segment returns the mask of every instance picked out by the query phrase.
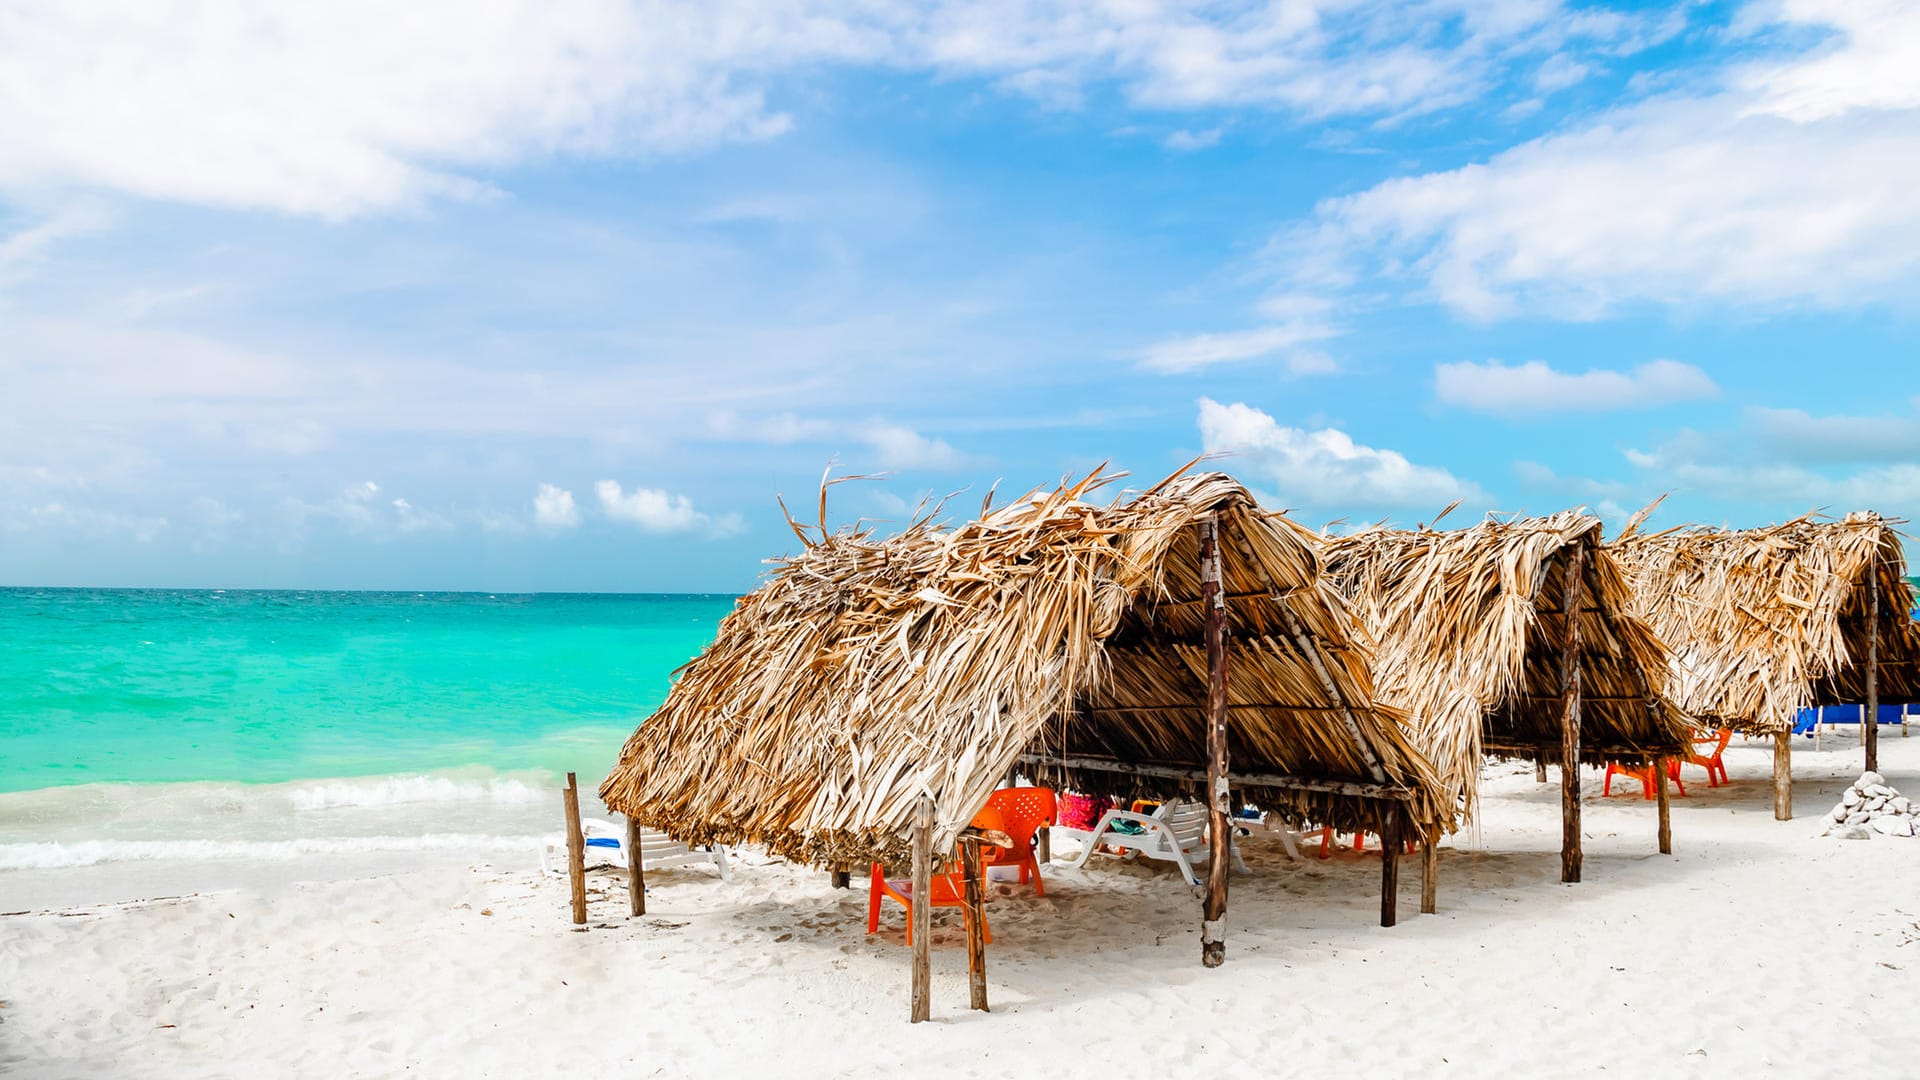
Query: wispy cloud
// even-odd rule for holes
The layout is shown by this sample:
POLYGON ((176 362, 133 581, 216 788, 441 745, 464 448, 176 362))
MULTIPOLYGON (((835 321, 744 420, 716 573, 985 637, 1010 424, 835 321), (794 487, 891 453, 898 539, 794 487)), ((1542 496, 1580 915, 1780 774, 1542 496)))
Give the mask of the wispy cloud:
POLYGON ((485 197, 490 189, 476 174, 534 156, 645 156, 776 136, 793 128, 794 118, 768 101, 782 74, 822 66, 883 67, 983 78, 1056 107, 1075 107, 1088 85, 1117 84, 1137 107, 1181 109, 1233 105, 1309 115, 1404 115, 1459 105, 1484 91, 1506 68, 1574 48, 1630 48, 1644 19, 1567 9, 1553 0, 1514 6, 1431 2, 1412 9, 1369 5, 1259 12, 1178 6, 913 5, 821 0, 790 4, 727 0, 681 8, 669 19, 649 5, 553 6, 522 0, 482 5, 423 0, 402 20, 371 0, 264 8, 214 2, 188 21, 143 3, 82 6, 52 0, 14 4, 0 51, 0 165, 0 187, 87 186, 151 197, 343 217, 435 197, 485 197))
POLYGON ((717 439, 778 444, 816 443, 831 447, 848 442, 865 447, 864 456, 880 468, 954 470, 976 464, 979 459, 964 453, 943 439, 925 434, 910 426, 889 420, 836 421, 784 412, 751 418, 731 411, 721 411, 708 415, 708 432, 717 439))
POLYGON ((1834 43, 1808 56, 1725 69, 1717 92, 1658 96, 1498 153, 1483 163, 1384 182, 1358 194, 1323 201, 1309 222, 1284 236, 1276 249, 1286 277, 1324 286, 1395 280, 1475 321, 1525 314, 1592 320, 1631 304, 1802 305, 1839 308, 1910 296, 1920 269, 1920 202, 1908 196, 1920 183, 1920 93, 1910 58, 1920 46, 1920 14, 1908 4, 1827 5, 1793 2, 1749 8, 1750 24, 1834 33, 1834 43))
POLYGON ((1177 152, 1192 152, 1213 147, 1219 144, 1224 134, 1224 127, 1216 127, 1198 131, 1183 129, 1175 130, 1163 138, 1162 144, 1166 149, 1177 152))
POLYGON ((1440 402, 1482 412, 1514 416, 1580 411, 1609 411, 1652 407, 1713 398, 1720 392, 1714 381, 1698 367, 1669 360, 1656 360, 1627 371, 1596 369, 1578 373, 1558 371, 1540 360, 1511 365, 1496 360, 1483 363, 1470 362, 1444 363, 1435 366, 1435 394, 1440 402))
MULTIPOLYGON (((1337 329, 1319 317, 1307 316, 1286 323, 1240 331, 1200 334, 1165 340, 1147 347, 1142 354, 1142 366, 1149 370, 1169 374, 1189 373, 1220 365, 1258 359, 1335 336, 1337 329)), ((1290 360, 1286 366, 1295 374, 1323 373, 1333 366, 1323 354, 1307 351, 1297 365, 1290 360)))

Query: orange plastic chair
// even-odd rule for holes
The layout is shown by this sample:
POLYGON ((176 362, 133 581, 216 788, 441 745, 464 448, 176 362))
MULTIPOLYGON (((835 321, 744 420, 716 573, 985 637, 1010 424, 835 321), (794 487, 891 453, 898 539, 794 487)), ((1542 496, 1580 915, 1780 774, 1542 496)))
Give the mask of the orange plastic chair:
MULTIPOLYGON (((1638 781, 1642 786, 1644 799, 1650 800, 1655 799, 1653 765, 1634 767, 1609 762, 1606 769, 1603 785, 1603 797, 1610 796, 1612 779, 1618 774, 1638 781)), ((1676 759, 1668 762, 1666 771, 1669 779, 1675 784, 1679 796, 1687 797, 1680 775, 1680 761, 1676 759)))
POLYGON ((1726 727, 1713 732, 1697 731, 1693 740, 1694 750, 1684 756, 1684 763, 1702 766, 1707 771, 1710 788, 1730 783, 1722 757, 1734 732, 1726 727), (1712 747, 1709 753, 1701 753, 1700 747, 1712 747))
MULTIPOLYGON (((867 934, 877 933, 883 897, 890 897, 905 909, 907 917, 907 944, 912 945, 914 899, 910 879, 888 879, 880 862, 873 862, 871 870, 867 934)), ((965 885, 960 856, 956 853, 948 862, 946 873, 936 873, 931 876, 929 903, 934 907, 960 907, 966 919, 972 918, 965 905, 965 885)), ((1001 812, 990 803, 970 823, 976 828, 1005 830, 1005 823, 1001 812)), ((982 913, 982 935, 985 942, 992 943, 991 931, 982 913)), ((987 897, 983 890, 983 903, 987 897)))
MULTIPOLYGON (((1039 829, 1052 825, 1056 812, 1056 796, 1052 789, 1036 787, 1013 787, 996 790, 989 798, 986 809, 999 813, 1003 828, 1013 840, 1013 848, 983 847, 983 869, 995 866, 1018 866, 1020 883, 1032 882, 1037 896, 1045 895, 1034 847, 1034 839, 1039 829)), ((987 815, 984 811, 973 823, 978 827, 987 815)))

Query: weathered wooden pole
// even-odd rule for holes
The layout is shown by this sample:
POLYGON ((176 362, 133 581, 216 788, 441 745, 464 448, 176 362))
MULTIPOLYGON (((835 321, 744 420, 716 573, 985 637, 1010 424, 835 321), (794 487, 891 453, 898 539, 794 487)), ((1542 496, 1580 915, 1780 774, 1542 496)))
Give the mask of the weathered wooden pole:
POLYGON ((1576 543, 1572 548, 1564 571, 1566 579, 1563 604, 1566 632, 1565 649, 1562 656, 1561 687, 1563 698, 1562 736, 1562 777, 1563 821, 1562 882, 1575 883, 1581 881, 1580 762, 1581 654, 1580 615, 1585 554, 1584 545, 1576 543))
POLYGON ((988 1012, 984 943, 985 921, 984 910, 983 863, 979 840, 969 839, 961 845, 964 877, 965 924, 971 1008, 988 1012))
POLYGON ((1423 835, 1421 839, 1422 861, 1422 886, 1421 909, 1423 914, 1437 913, 1437 875, 1438 865, 1437 846, 1432 837, 1423 835))
POLYGON ((584 867, 584 838, 582 833, 576 774, 568 771, 563 796, 567 834, 567 844, 572 916, 574 925, 584 926, 587 920, 587 912, 584 867))
POLYGON ((630 908, 632 916, 643 916, 646 912, 642 835, 642 828, 630 815, 626 821, 626 832, 625 841, 629 873, 630 908))
POLYGON ((1668 764, 1672 759, 1662 757, 1654 759, 1654 777, 1657 806, 1658 830, 1658 849, 1661 854, 1672 854, 1672 846, 1669 791, 1667 774, 1668 764))
POLYGON ((1050 844, 1050 824, 1044 823, 1036 828, 1032 841, 1034 848, 1037 862, 1043 864, 1050 863, 1051 859, 1050 844))
POLYGON ((932 836, 934 825, 934 805, 931 796, 922 794, 917 801, 911 845, 911 895, 913 902, 909 915, 908 933, 912 951, 912 987, 911 1022, 921 1022, 930 1018, 931 965, 930 960, 932 853, 932 836))
POLYGON ((1217 967, 1224 962, 1224 938, 1231 853, 1231 835, 1227 737, 1228 691, 1227 616, 1216 514, 1200 523, 1201 596, 1206 615, 1205 632, 1208 666, 1207 743, 1208 758, 1209 858, 1201 937, 1203 967, 1217 967))
POLYGON ((1537 759, 1535 762, 1535 776, 1536 782, 1542 784, 1546 783, 1548 778, 1547 771, 1547 766, 1544 759, 1537 759))
POLYGON ((1878 771, 1877 733, 1878 729, 1878 663, 1879 613, 1878 562, 1877 556, 1869 566, 1868 593, 1868 622, 1869 626, 1866 679, 1866 699, 1862 715, 1862 735, 1865 751, 1865 771, 1878 771))
POLYGON ((837 868, 831 871, 830 879, 831 887, 837 889, 850 889, 850 870, 837 868))
POLYGON ((1775 732, 1774 743, 1772 780, 1774 803, 1775 820, 1786 821, 1792 819, 1791 742, 1792 733, 1789 729, 1775 732))
POLYGON ((1382 822, 1381 845, 1382 872, 1381 923, 1382 927, 1394 927, 1397 921, 1398 860, 1402 843, 1402 811, 1398 804, 1393 804, 1388 809, 1382 822))

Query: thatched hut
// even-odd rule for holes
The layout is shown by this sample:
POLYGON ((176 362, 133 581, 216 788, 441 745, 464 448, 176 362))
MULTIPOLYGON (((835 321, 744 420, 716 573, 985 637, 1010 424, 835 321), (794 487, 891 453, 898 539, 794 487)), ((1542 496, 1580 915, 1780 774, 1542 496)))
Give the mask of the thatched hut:
MULTIPOLYGON (((1098 506, 1086 497, 1114 477, 1100 475, 1032 494, 956 528, 923 517, 892 538, 826 528, 823 490, 820 526, 795 526, 805 549, 784 561, 723 620, 716 640, 683 670, 666 703, 631 736, 599 793, 609 807, 688 842, 754 843, 789 858, 838 869, 872 859, 900 865, 914 848, 948 851, 1010 770, 1089 790, 1205 791, 1218 814, 1231 796, 1345 829, 1409 829, 1429 841, 1451 825, 1451 805, 1393 709, 1379 705, 1353 619, 1322 574, 1316 537, 1284 516, 1262 512, 1246 489, 1223 474, 1176 476, 1127 501, 1098 506), (920 805, 931 805, 931 829, 915 829, 920 805), (1230 764, 1225 786, 1201 783, 1230 764)), ((1222 906, 1226 860, 1214 859, 1222 906)), ((1209 911, 1207 932, 1217 934, 1220 914, 1209 911)))
MULTIPOLYGON (((1412 716, 1418 746, 1440 772, 1444 789, 1465 815, 1474 812, 1483 755, 1561 764, 1565 815, 1563 880, 1579 881, 1579 763, 1646 765, 1685 752, 1690 729, 1685 716, 1662 695, 1667 652, 1646 625, 1629 613, 1631 594, 1627 578, 1602 544, 1602 523, 1595 517, 1570 511, 1543 518, 1488 519, 1470 528, 1455 530, 1370 528, 1327 541, 1328 572, 1374 639, 1374 677, 1378 697, 1412 716)), ((1659 826, 1661 851, 1671 850, 1663 783, 1659 826)))
MULTIPOLYGON (((1761 529, 1731 530, 1689 527, 1642 535, 1630 527, 1611 546, 1634 584, 1634 609, 1672 649, 1668 696, 1703 724, 1775 739, 1775 812, 1782 821, 1791 818, 1790 734, 1796 713, 1806 707, 1913 699, 1920 694, 1920 638, 1909 615, 1914 600, 1898 535, 1888 520, 1871 513, 1854 513, 1839 521, 1807 516, 1761 529)), ((1877 723, 1862 724, 1867 769, 1877 769, 1877 723)))

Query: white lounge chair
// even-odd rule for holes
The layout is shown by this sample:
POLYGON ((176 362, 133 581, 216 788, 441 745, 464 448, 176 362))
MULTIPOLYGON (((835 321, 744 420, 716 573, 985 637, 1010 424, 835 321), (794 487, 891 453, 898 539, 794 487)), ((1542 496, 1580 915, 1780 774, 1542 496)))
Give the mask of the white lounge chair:
MULTIPOLYGON (((714 865, 722 881, 729 878, 728 851, 724 845, 714 845, 701 849, 691 848, 657 831, 642 829, 640 835, 642 863, 646 871, 683 866, 709 864, 714 865)), ((586 841, 584 861, 586 867, 609 866, 624 869, 628 866, 628 854, 625 848, 624 827, 606 820, 582 819, 582 831, 586 841)), ((541 857, 543 871, 552 874, 566 873, 567 843, 564 833, 547 839, 543 845, 541 857)))
MULTIPOLYGON (((1300 861, 1301 856, 1299 848, 1300 836, 1296 831, 1270 812, 1259 812, 1257 816, 1237 815, 1230 819, 1235 836, 1269 835, 1278 836, 1287 855, 1292 861, 1300 861)), ((1238 857, 1237 846, 1234 854, 1238 857)))
MULTIPOLYGON (((1113 849, 1103 853, 1124 857, 1140 856, 1175 863, 1190 886, 1202 884, 1194 866, 1206 863, 1209 857, 1207 834, 1209 811, 1203 804, 1187 800, 1175 800, 1164 803, 1150 815, 1114 809, 1106 812, 1091 831, 1055 826, 1055 830, 1081 841, 1082 850, 1070 867, 1082 867, 1095 851, 1103 846, 1113 849), (1133 833, 1116 830, 1113 826, 1121 821, 1139 825, 1143 832, 1133 833)), ((1229 838, 1233 867, 1243 872, 1250 872, 1241 858, 1238 848, 1229 838)))

